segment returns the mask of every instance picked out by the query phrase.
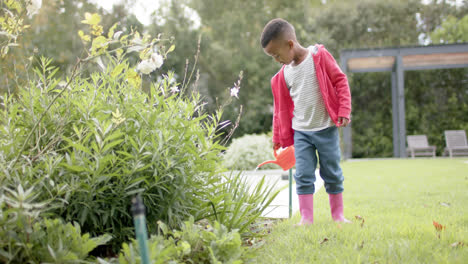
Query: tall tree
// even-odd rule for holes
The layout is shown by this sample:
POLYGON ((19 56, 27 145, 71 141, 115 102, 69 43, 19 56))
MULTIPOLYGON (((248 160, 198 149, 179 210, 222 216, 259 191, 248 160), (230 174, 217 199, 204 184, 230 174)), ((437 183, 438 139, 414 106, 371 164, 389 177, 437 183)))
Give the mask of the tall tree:
MULTIPOLYGON (((321 1, 253 1, 241 0, 237 1, 193 0, 187 4, 197 11, 201 19, 202 44, 203 43, 200 59, 200 68, 206 75, 206 86, 208 94, 213 100, 223 96, 225 89, 232 87, 238 72, 243 71, 243 78, 239 95, 240 104, 244 106, 240 124, 236 131, 237 136, 247 133, 262 133, 270 130, 272 123, 272 98, 269 80, 274 73, 279 69, 280 65, 273 63, 273 60, 265 55, 260 45, 260 35, 265 24, 274 17, 283 17, 289 20, 297 26, 298 32, 303 32, 301 25, 304 25, 312 6, 322 6, 321 1)), ((227 117, 234 121, 239 110, 238 108, 227 112, 227 117)))
POLYGON ((144 28, 133 15, 129 15, 124 6, 114 6, 114 10, 110 14, 87 0, 43 0, 41 10, 34 16, 25 22, 32 26, 24 32, 19 44, 23 49, 15 49, 9 53, 7 57, 0 61, 0 68, 7 78, 0 78, 0 91, 3 92, 8 90, 14 91, 17 86, 28 79, 24 65, 33 65, 37 61, 33 58, 26 58, 24 54, 31 54, 36 53, 53 59, 54 65, 59 67, 62 74, 70 71, 83 49, 83 45, 80 38, 77 33, 79 29, 83 27, 81 22, 84 18, 86 12, 93 13, 97 12, 103 15, 103 22, 102 24, 105 31, 115 23, 119 22, 120 26, 128 32, 132 27, 140 31, 144 28))
POLYGON ((468 42, 468 15, 465 15, 462 19, 457 19, 455 16, 449 15, 442 23, 440 27, 434 30, 430 35, 430 37, 433 43, 451 43, 468 42))

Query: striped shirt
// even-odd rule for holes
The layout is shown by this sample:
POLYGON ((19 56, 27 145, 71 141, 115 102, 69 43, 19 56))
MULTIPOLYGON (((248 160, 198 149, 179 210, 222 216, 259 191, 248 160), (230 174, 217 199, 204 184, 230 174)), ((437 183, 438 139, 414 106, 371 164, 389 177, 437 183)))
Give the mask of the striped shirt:
POLYGON ((294 109, 292 123, 292 127, 294 130, 305 131, 318 131, 334 125, 334 124, 327 111, 321 94, 315 70, 314 60, 311 55, 312 52, 316 52, 316 47, 310 45, 307 57, 298 65, 294 66, 290 65, 286 65, 284 69, 284 77, 294 104, 294 109))

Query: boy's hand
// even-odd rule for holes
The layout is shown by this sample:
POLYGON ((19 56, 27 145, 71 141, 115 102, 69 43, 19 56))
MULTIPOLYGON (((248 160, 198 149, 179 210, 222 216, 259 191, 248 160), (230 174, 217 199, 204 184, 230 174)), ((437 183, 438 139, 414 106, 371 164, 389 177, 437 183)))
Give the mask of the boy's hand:
POLYGON ((346 127, 349 123, 349 119, 348 119, 344 117, 338 117, 338 125, 344 127, 346 127))
POLYGON ((280 147, 281 149, 281 147, 280 143, 275 143, 274 141, 273 146, 273 148, 275 151, 279 149, 280 147))

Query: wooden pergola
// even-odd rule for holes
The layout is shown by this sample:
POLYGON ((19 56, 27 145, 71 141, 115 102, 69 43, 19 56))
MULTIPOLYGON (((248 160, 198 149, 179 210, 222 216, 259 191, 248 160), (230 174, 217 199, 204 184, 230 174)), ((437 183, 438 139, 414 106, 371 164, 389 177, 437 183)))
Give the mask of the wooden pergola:
MULTIPOLYGON (((389 48, 342 50, 340 56, 341 67, 344 73, 351 72, 381 72, 386 71, 391 72, 392 94, 393 145, 393 153, 394 157, 406 157, 406 135, 405 112, 404 81, 404 72, 407 70, 419 70, 436 69, 459 68, 468 67, 468 43, 463 43, 459 44, 438 45, 422 46, 413 46, 389 48)), ((344 159, 352 158, 352 132, 351 125, 343 129, 344 153, 344 159)))

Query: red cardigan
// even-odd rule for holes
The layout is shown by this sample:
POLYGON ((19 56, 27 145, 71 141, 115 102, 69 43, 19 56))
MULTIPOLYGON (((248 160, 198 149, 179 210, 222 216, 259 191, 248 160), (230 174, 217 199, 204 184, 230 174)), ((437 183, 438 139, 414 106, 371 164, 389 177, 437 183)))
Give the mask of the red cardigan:
MULTIPOLYGON (((338 126, 338 117, 344 117, 350 119, 351 109, 351 96, 348 81, 346 76, 341 70, 333 57, 323 46, 317 44, 316 47, 317 52, 312 53, 316 71, 317 78, 325 106, 333 122, 338 126)), ((294 131, 292 128, 292 123, 294 104, 284 78, 284 65, 279 72, 271 79, 271 84, 274 101, 273 130, 273 142, 279 143, 283 148, 294 144, 294 131)))

